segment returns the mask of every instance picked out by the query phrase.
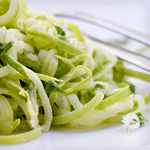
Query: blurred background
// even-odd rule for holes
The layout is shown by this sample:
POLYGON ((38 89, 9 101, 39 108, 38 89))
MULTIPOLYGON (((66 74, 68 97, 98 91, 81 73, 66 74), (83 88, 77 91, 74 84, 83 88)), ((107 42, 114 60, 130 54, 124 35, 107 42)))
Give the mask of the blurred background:
POLYGON ((149 14, 150 6, 150 0, 25 0, 28 5, 32 8, 36 10, 41 12, 45 11, 46 12, 53 13, 65 11, 72 11, 85 13, 103 18, 120 24, 143 33, 150 35, 150 12, 149 14))

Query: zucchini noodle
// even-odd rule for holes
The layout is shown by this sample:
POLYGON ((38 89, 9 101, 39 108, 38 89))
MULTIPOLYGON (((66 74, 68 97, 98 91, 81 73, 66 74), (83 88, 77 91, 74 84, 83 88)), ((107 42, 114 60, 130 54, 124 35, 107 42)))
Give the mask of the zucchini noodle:
POLYGON ((22 10, 22 2, 21 2, 18 0, 10 0, 11 1, 9 2, 9 0, 6 0, 5 4, 6 3, 10 3, 9 5, 9 7, 8 11, 4 14, 0 16, 0 21, 1 19, 0 24, 0 26, 4 25, 6 26, 10 26, 12 22, 13 23, 16 19, 17 20, 21 14, 22 10))
POLYGON ((125 75, 137 78, 150 82, 150 75, 130 70, 124 67, 123 63, 120 63, 116 57, 108 52, 99 47, 87 37, 84 36, 76 25, 64 20, 60 20, 47 13, 38 13, 29 8, 28 7, 23 0, 1 0, 0 3, 0 144, 14 144, 23 143, 34 139, 40 136, 42 132, 48 132, 51 126, 62 125, 71 126, 95 126, 103 122, 117 122, 122 119, 119 118, 130 112, 139 112, 144 113, 145 111, 146 104, 150 102, 150 94, 148 93, 144 98, 140 95, 135 93, 135 87, 124 78, 125 75), (22 128, 26 125, 26 129, 22 128))

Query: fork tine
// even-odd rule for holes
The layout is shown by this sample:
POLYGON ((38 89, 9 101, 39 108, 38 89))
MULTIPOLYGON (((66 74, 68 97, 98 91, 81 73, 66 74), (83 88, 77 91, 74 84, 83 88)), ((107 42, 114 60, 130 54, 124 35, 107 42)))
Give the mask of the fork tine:
POLYGON ((88 37, 90 38, 97 44, 101 46, 104 49, 112 53, 118 57, 119 58, 134 65, 139 67, 149 72, 150 72, 150 58, 146 57, 130 51, 126 49, 118 47, 114 45, 103 41, 92 37, 88 37))
POLYGON ((54 14, 55 16, 60 17, 71 18, 82 21, 98 26, 106 29, 118 34, 122 35, 138 42, 144 44, 148 46, 150 46, 150 37, 149 37, 146 35, 140 34, 142 33, 137 33, 137 32, 126 28, 119 25, 117 25, 111 22, 106 21, 102 19, 87 15, 87 14, 76 13, 70 12, 63 12, 65 13, 60 13, 54 14))
MULTIPOLYGON (((142 43, 148 46, 150 46, 150 41, 149 37, 143 36, 145 35, 137 34, 136 32, 132 32, 129 30, 116 26, 115 25, 104 21, 97 18, 92 17, 82 14, 70 13, 70 12, 68 13, 63 13, 55 14, 55 16, 60 17, 71 18, 75 19, 89 23, 93 24, 100 27, 104 28, 111 31, 122 35, 139 42, 140 43, 142 43)), ((109 43, 103 41, 94 37, 92 37, 88 35, 88 37, 92 39, 96 44, 100 45, 106 50, 107 50, 115 55, 119 58, 137 66, 149 72, 150 72, 150 59, 148 58, 130 51, 116 46, 109 43)))

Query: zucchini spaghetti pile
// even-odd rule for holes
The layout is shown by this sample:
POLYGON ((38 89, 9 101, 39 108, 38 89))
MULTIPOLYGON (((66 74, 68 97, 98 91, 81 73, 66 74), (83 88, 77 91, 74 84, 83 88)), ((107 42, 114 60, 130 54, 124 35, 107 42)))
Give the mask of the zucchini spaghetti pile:
MULTIPOLYGON (((95 44, 81 33, 77 26, 65 20, 59 20, 52 15, 45 13, 38 13, 28 8, 23 0, 1 0, 0 3, 0 144, 13 144, 22 143, 36 138, 40 136, 41 132, 45 132, 49 131, 51 125, 55 126, 58 125, 75 126, 79 125, 86 126, 95 126, 105 121, 108 122, 116 122, 120 121, 122 117, 130 112, 145 112, 145 106, 150 100, 150 94, 147 94, 144 98, 140 95, 135 94, 135 86, 127 82, 124 78, 125 74, 142 78, 141 74, 130 70, 124 67, 123 63, 118 60, 115 56, 105 51, 100 47, 95 44)), ((149 75, 143 74, 149 83, 149 75)))

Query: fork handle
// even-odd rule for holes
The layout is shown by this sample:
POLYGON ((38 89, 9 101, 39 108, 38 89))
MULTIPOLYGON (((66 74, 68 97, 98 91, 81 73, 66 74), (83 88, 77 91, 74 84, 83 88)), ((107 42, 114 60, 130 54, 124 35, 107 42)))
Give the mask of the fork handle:
POLYGON ((72 18, 75 19, 89 23, 106 29, 116 33, 127 37, 131 39, 144 44, 148 46, 150 46, 150 37, 141 33, 140 33, 136 31, 130 30, 132 29, 127 29, 127 28, 111 22, 109 21, 104 20, 104 19, 93 16, 92 16, 85 14, 70 12, 65 12, 61 13, 53 14, 56 15, 58 17, 72 18))

